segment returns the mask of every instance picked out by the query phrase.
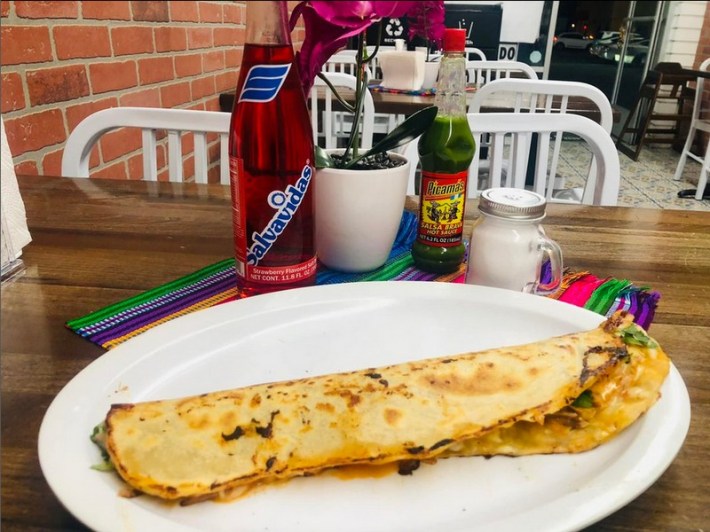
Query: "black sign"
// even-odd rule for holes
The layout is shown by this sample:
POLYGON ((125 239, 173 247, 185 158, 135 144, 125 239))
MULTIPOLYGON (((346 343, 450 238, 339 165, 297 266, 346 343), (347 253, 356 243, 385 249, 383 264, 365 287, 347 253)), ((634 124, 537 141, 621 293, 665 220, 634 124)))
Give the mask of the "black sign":
MULTIPOLYGON (((403 39, 408 43, 408 27, 406 17, 394 18, 385 19, 381 22, 382 26, 380 41, 381 46, 395 46, 395 39, 403 39)), ((374 24, 367 29, 366 36, 368 45, 372 45, 377 44, 377 40, 379 29, 379 24, 374 24)))
POLYGON ((501 5, 479 5, 445 4, 445 24, 447 28, 463 28, 467 30, 466 46, 480 48, 489 60, 496 60, 498 57, 503 9, 501 5))

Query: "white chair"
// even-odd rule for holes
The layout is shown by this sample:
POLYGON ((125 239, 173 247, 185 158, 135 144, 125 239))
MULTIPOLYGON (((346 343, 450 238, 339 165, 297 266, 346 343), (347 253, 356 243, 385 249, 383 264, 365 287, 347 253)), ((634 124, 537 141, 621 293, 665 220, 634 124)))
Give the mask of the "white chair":
POLYGON ((142 128, 143 154, 143 175, 145 180, 157 181, 157 130, 167 130, 169 180, 175 182, 183 181, 182 147, 181 140, 182 133, 189 132, 194 135, 195 182, 207 184, 208 158, 207 133, 219 134, 220 141, 220 183, 229 184, 229 162, 228 141, 230 118, 230 113, 179 109, 124 107, 118 107, 99 111, 89 116, 79 123, 67 139, 62 158, 62 175, 74 177, 89 177, 89 163, 91 151, 102 135, 120 127, 142 128))
MULTIPOLYGON (((341 50, 330 57, 326 62, 322 70, 329 73, 343 73, 355 76, 357 72, 357 67, 356 56, 357 50, 341 50)), ((404 120, 404 116, 382 113, 375 113, 374 118, 373 132, 380 134, 386 134, 394 128, 400 122, 404 120)), ((366 68, 367 76, 367 80, 372 80, 373 76, 381 78, 382 74, 379 65, 379 53, 386 51, 394 51, 394 46, 380 46, 378 52, 366 68)), ((367 48, 369 55, 375 51, 375 45, 370 45, 367 48)), ((342 123, 343 114, 341 114, 339 118, 342 123)))
MULTIPOLYGON (((314 143, 327 149, 338 148, 338 139, 348 137, 352 126, 353 114, 348 112, 334 111, 333 105, 335 97, 329 87, 320 77, 316 77, 313 89, 310 94, 311 122, 313 133, 314 143), (324 137, 324 141, 320 142, 319 137, 324 137)), ((374 104, 372 95, 367 88, 363 105, 363 114, 361 118, 360 147, 368 149, 372 146, 374 127, 374 104)), ((323 73, 335 88, 342 87, 355 91, 357 81, 354 75, 340 73, 323 73)))
MULTIPOLYGON (((521 139, 526 147, 531 133, 546 134, 561 132, 574 134, 584 140, 597 162, 593 179, 588 180, 585 186, 590 188, 590 192, 583 194, 580 200, 554 198, 548 199, 552 203, 578 203, 598 205, 617 205, 620 180, 620 169, 618 153, 610 135, 600 125, 585 117, 569 114, 555 114, 541 115, 514 113, 468 113, 468 121, 478 146, 483 135, 490 135, 491 141, 489 155, 490 166, 487 178, 487 188, 504 186, 524 189, 527 175, 527 154, 516 146, 521 139), (504 177, 503 171, 503 152, 510 148, 516 154, 504 177)), ((537 190, 539 181, 547 180, 549 153, 549 143, 539 142, 537 148, 533 189, 537 190)), ((480 155, 477 148, 468 172, 467 197, 477 197, 480 193, 479 172, 480 155)), ((417 143, 418 138, 407 145, 404 154, 410 161, 410 166, 416 168, 418 159, 417 143)), ((413 194, 415 172, 411 171, 407 194, 413 194)))
MULTIPOLYGON (((544 190, 540 183, 547 183, 550 144, 543 139, 549 139, 552 133, 560 134, 567 133, 580 137, 587 145, 596 161, 595 173, 587 179, 584 192, 580 198, 563 199, 545 194, 549 202, 566 203, 578 203, 598 205, 617 205, 620 181, 620 169, 618 153, 610 135, 603 127, 588 118, 571 114, 547 114, 543 116, 532 114, 504 113, 468 113, 468 120, 477 143, 483 134, 489 134, 492 138, 489 154, 490 167, 487 187, 509 186, 516 188, 524 188, 527 176, 529 139, 531 134, 536 133, 540 135, 535 156, 534 182, 531 188, 536 191, 544 190), (502 184, 503 155, 506 135, 510 140, 509 149, 515 154, 506 176, 506 182, 502 184), (522 149, 517 147, 518 140, 522 142, 522 149)), ((478 178, 478 150, 469 169, 469 183, 474 191, 478 188, 475 182, 478 178)))
MULTIPOLYGON (((542 114, 564 114, 570 112, 570 98, 575 98, 578 102, 583 101, 598 116, 601 127, 610 135, 613 124, 613 114, 611 104, 605 95, 597 88, 586 83, 562 81, 517 79, 498 79, 483 86, 475 93, 469 106, 469 112, 477 113, 487 106, 500 107, 509 106, 514 113, 542 114)), ((556 132, 549 167, 549 174, 546 182, 538 181, 536 192, 546 196, 549 201, 554 194, 569 195, 580 199, 581 190, 564 189, 564 179, 558 177, 557 173, 563 137, 562 132, 556 132)), ((596 172, 594 159, 592 156, 587 180, 593 180, 596 172)), ((539 142, 550 143, 552 134, 547 133, 540 135, 539 142)), ((521 139, 517 148, 523 150, 522 157, 529 152, 521 139)), ((488 146, 488 139, 483 137, 481 147, 488 146)), ((589 195, 594 187, 589 187, 585 189, 589 195)), ((514 155, 511 149, 509 157, 514 155)), ((588 196, 584 202, 590 201, 588 196)))
POLYGON ((487 58, 484 52, 478 48, 474 47, 465 47, 464 52, 466 56, 467 61, 478 60, 483 61, 487 61, 487 58))
MULTIPOLYGON (((323 71, 333 73, 342 73, 356 76, 357 72, 357 65, 355 53, 357 51, 351 50, 353 51, 343 51, 335 53, 327 60, 322 69, 323 71)), ((368 79, 372 79, 372 69, 367 67, 368 79)))
POLYGON ((517 77, 531 79, 538 79, 537 74, 532 67, 524 63, 516 61, 467 60, 466 65, 467 79, 468 83, 480 87, 494 80, 505 78, 512 78, 517 77))
MULTIPOLYGON (((380 52, 387 51, 395 51, 395 46, 385 46, 381 45, 377 47, 374 45, 367 45, 367 54, 373 54, 377 48, 377 54, 368 64, 369 71, 376 79, 381 79, 381 71, 379 67, 378 57, 380 52)), ((357 54, 357 50, 351 49, 344 49, 337 52, 329 59, 333 64, 343 63, 347 65, 351 62, 347 59, 340 61, 337 59, 349 56, 354 58, 357 54)), ((332 69, 327 65, 323 70, 330 71, 343 71, 336 67, 332 69)), ((352 73, 349 66, 345 66, 345 73, 352 73)))
MULTIPOLYGON (((704 159, 690 151, 698 131, 705 132, 706 135, 710 135, 710 108, 703 108, 703 95, 705 88, 705 78, 699 77, 696 84, 693 112, 686 142, 683 149, 675 171, 674 180, 680 180, 688 157, 701 164, 700 174, 695 196, 695 199, 702 200, 704 192, 708 182, 708 177, 710 173, 710 143, 706 143, 704 159)), ((704 71, 710 71, 710 58, 707 58, 700 66, 699 70, 704 71)))

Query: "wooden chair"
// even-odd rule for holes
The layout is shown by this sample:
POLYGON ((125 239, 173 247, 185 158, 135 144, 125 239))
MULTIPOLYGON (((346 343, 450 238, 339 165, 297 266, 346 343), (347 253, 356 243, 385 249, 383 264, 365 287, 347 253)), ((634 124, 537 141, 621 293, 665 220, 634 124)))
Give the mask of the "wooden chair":
MULTIPOLYGON (((310 109, 314 143, 327 149, 338 148, 338 139, 348 138, 352 127, 353 113, 338 111, 333 105, 337 101, 327 84, 320 78, 316 76, 313 89, 310 94, 310 109), (324 94, 325 98, 319 103, 319 94, 324 94)), ((366 89, 361 121, 360 146, 364 148, 371 148, 373 139, 375 114, 372 94, 366 89)), ((328 72, 324 74, 335 88, 342 87, 355 91, 357 81, 354 75, 328 72)))
MULTIPOLYGON (((708 182, 708 176, 710 173, 710 144, 707 137, 710 136, 710 108, 707 103, 706 99, 704 104, 705 80, 703 77, 698 77, 695 90, 695 95, 690 126, 687 138, 682 150, 674 176, 674 180, 680 180, 688 157, 701 164, 699 180, 695 195, 695 199, 699 200, 703 199, 704 192, 708 182), (692 152, 693 143, 698 132, 705 133, 705 152, 704 159, 692 152)), ((710 71, 710 58, 707 58, 700 66, 699 70, 707 72, 710 71)))
MULTIPOLYGON (((530 135, 537 132, 542 139, 549 138, 552 133, 564 132, 576 135, 584 141, 596 160, 595 173, 584 186, 591 189, 579 198, 564 199, 552 196, 550 203, 576 203, 596 205, 617 205, 620 181, 620 169, 618 153, 608 132, 600 125, 585 117, 569 114, 491 113, 468 113, 468 121, 477 145, 483 135, 490 135, 492 139, 489 150, 490 166, 487 179, 487 188, 500 187, 527 188, 525 184, 528 168, 526 150, 517 148, 518 141, 527 146, 530 135), (511 148, 516 155, 505 173, 503 167, 504 152, 511 148)), ((547 181, 550 144, 540 140, 536 147, 533 190, 539 190, 539 183, 547 181)), ((480 194, 479 171, 480 155, 477 149, 468 172, 467 197, 476 197, 480 194)), ((410 167, 416 168, 418 159, 417 143, 419 139, 415 139, 404 149, 404 155, 410 160, 410 167)), ((415 172, 411 171, 407 194, 415 192, 415 172)))
POLYGON ((141 128, 142 132, 143 160, 143 175, 145 180, 157 181, 157 131, 167 131, 169 180, 175 182, 183 182, 182 148, 181 135, 187 132, 194 135, 195 182, 200 183, 207 183, 208 162, 207 133, 218 134, 220 139, 220 182, 225 185, 230 183, 229 174, 229 158, 228 141, 230 118, 230 113, 179 109, 146 108, 132 107, 118 107, 99 111, 85 118, 71 133, 66 143, 62 158, 62 175, 74 177, 89 177, 89 161, 92 149, 105 133, 121 127, 141 128))
MULTIPOLYGON (((498 79, 484 85, 475 92, 468 110, 476 114, 493 101, 508 101, 513 113, 540 114, 564 114, 570 112, 570 99, 583 100, 590 109, 590 117, 599 123, 607 133, 611 134, 613 123, 613 114, 611 104, 605 95, 597 88, 586 83, 550 80, 524 79, 498 79)), ((561 193, 565 185, 564 179, 558 176, 558 166, 563 137, 562 131, 554 134, 544 132, 537 141, 549 144, 554 136, 551 160, 548 169, 548 177, 546 181, 538 181, 535 191, 551 200, 554 193, 561 193)), ((533 135, 530 135, 526 144, 521 136, 515 148, 523 151, 519 155, 510 150, 509 159, 520 156, 526 160, 533 142, 533 135)), ((592 157, 587 180, 593 180, 596 173, 595 162, 592 157)), ((490 145, 490 140, 484 135, 478 148, 484 150, 490 145)), ((582 190, 570 191, 563 194, 576 194, 578 200, 582 190)), ((483 168, 487 168, 487 161, 481 161, 483 168)), ((589 195, 594 187, 586 187, 589 195)))
POLYGON ((685 123, 689 123, 693 114, 688 108, 692 92, 688 88, 688 83, 696 78, 681 72, 682 66, 678 63, 659 63, 653 70, 649 70, 639 90, 639 94, 628 115, 619 133, 616 144, 619 151, 636 161, 644 145, 651 144, 676 144, 679 133, 685 123))

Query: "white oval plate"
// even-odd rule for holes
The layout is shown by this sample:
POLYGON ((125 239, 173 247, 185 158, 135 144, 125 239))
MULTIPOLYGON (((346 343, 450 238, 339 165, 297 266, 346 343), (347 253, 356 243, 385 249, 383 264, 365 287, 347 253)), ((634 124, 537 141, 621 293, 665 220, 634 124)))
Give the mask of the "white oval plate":
POLYGON ((258 296, 190 314, 150 330, 103 355, 72 379, 53 401, 44 418, 39 435, 39 459, 48 484, 68 510, 88 526, 97 530, 322 531, 423 531, 526 530, 567 531, 582 528, 616 511, 647 489, 671 463, 683 443, 689 425, 690 409, 686 387, 674 366, 662 388, 662 399, 643 417, 616 438, 590 452, 574 455, 444 459, 433 465, 424 465, 412 475, 342 480, 330 474, 297 479, 261 490, 232 503, 205 502, 186 507, 167 504, 146 496, 126 500, 117 494, 123 485, 114 473, 101 473, 89 468, 101 459, 89 436, 94 426, 103 420, 112 403, 177 397, 259 383, 390 364, 403 361, 528 342, 596 327, 603 318, 598 314, 552 299, 489 288, 457 284, 414 282, 373 282, 311 287, 258 296))

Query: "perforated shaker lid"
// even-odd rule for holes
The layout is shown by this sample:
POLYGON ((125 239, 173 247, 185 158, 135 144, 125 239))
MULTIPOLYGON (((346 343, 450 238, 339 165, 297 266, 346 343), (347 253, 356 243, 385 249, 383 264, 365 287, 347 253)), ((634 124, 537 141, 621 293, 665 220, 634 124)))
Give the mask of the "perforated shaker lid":
POLYGON ((493 188, 482 191, 479 201, 479 210, 484 213, 502 218, 517 220, 534 220, 544 218, 546 207, 546 199, 542 196, 534 192, 523 189, 509 188, 493 188))

